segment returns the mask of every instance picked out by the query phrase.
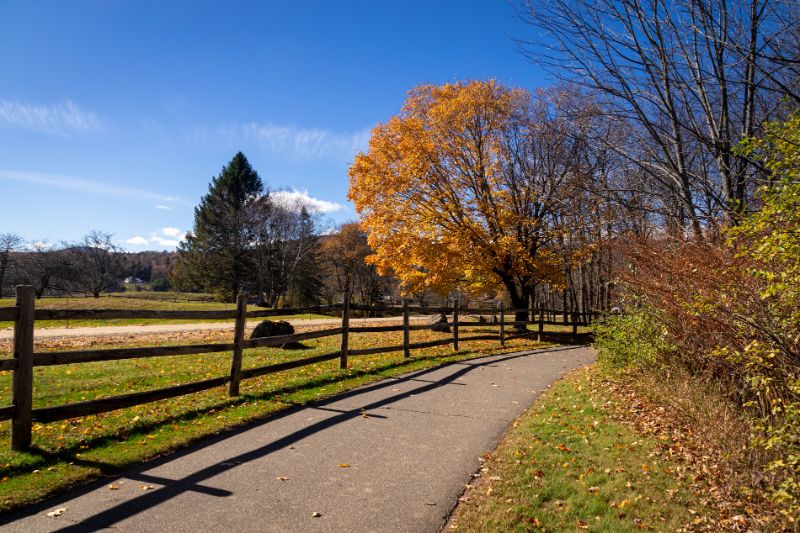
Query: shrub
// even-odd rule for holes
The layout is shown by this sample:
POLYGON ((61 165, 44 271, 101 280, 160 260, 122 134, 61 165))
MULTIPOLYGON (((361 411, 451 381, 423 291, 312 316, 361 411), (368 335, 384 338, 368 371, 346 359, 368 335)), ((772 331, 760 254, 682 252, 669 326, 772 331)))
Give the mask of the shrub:
POLYGON ((674 347, 666 338, 663 323, 656 316, 654 310, 644 307, 635 307, 621 315, 607 315, 604 321, 597 323, 594 328, 595 338, 595 343, 598 349, 598 361, 605 366, 612 368, 623 368, 631 366, 654 366, 661 357, 674 351, 674 347))
POLYGON ((625 260, 617 275, 643 307, 622 318, 613 318, 597 332, 602 360, 615 367, 657 360, 673 368, 680 367, 719 387, 748 414, 747 419, 752 421, 750 443, 757 455, 767 458, 764 468, 772 496, 789 517, 800 516, 800 116, 793 116, 787 123, 767 125, 763 140, 748 141, 742 149, 772 172, 771 182, 757 193, 761 209, 742 218, 736 226, 722 230, 728 241, 691 242, 664 238, 645 240, 628 239, 618 247, 625 260), (664 339, 659 337, 656 325, 662 323, 664 339), (675 349, 666 349, 658 342, 674 345, 675 349))
POLYGON ((171 288, 171 284, 167 278, 160 277, 152 280, 150 284, 153 291, 160 292, 166 292, 171 288))

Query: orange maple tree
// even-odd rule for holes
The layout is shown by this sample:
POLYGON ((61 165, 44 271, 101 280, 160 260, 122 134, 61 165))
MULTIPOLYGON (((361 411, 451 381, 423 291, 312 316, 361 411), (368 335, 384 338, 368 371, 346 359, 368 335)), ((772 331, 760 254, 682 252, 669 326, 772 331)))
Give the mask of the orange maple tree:
POLYGON ((374 129, 367 153, 359 153, 351 167, 349 198, 354 202, 375 253, 370 259, 384 272, 391 269, 409 291, 432 289, 442 293, 454 288, 479 293, 506 288, 515 308, 527 308, 528 298, 538 282, 560 283, 566 257, 558 245, 570 231, 570 204, 583 174, 583 136, 579 133, 586 125, 566 111, 575 105, 574 94, 557 90, 535 94, 492 81, 470 81, 440 85, 424 85, 411 90, 400 113, 374 129))

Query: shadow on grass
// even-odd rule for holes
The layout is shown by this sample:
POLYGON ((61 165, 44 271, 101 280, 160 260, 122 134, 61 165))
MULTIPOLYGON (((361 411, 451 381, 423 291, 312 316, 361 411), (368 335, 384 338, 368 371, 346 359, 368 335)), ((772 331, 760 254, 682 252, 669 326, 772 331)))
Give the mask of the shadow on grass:
MULTIPOLYGON (((291 384, 265 389, 256 393, 244 392, 238 397, 213 402, 200 408, 154 420, 143 420, 132 424, 124 431, 92 437, 66 445, 57 451, 49 450, 35 444, 26 452, 31 458, 24 466, 0 467, 0 476, 25 474, 65 462, 96 468, 102 476, 112 474, 139 463, 141 459, 133 458, 129 461, 119 461, 112 463, 85 460, 77 455, 127 441, 141 438, 164 426, 176 424, 187 424, 211 413, 253 401, 271 400, 283 403, 274 410, 248 419, 245 424, 259 422, 274 416, 284 410, 301 407, 323 400, 329 396, 290 401, 276 397, 305 392, 312 393, 317 389, 344 381, 355 380, 367 376, 379 377, 389 370, 399 370, 421 361, 437 364, 454 360, 466 360, 487 355, 479 352, 463 351, 456 354, 445 354, 401 359, 363 369, 352 369, 329 372, 291 384)), ((193 444, 218 432, 217 428, 196 435, 177 446, 162 449, 159 453, 167 453, 193 444)), ((233 423, 223 431, 241 426, 233 423)), ((344 393, 332 391, 331 395, 340 395, 344 393)))
MULTIPOLYGON (((205 436, 201 441, 173 453, 143 463, 125 473, 125 477, 140 482, 157 484, 163 487, 139 495, 129 500, 117 503, 109 509, 100 511, 80 522, 58 529, 63 532, 91 531, 106 528, 188 491, 223 497, 231 495, 228 491, 204 486, 203 482, 227 470, 261 458, 319 432, 353 418, 362 416, 364 411, 377 409, 407 398, 450 384, 471 371, 498 363, 540 353, 572 350, 574 345, 476 357, 447 362, 404 375, 366 385, 319 400, 308 401, 299 406, 294 406, 212 436, 205 436), (319 408, 331 403, 395 386, 403 381, 414 385, 410 390, 394 394, 391 388, 385 397, 352 409, 330 409, 335 415, 299 429, 265 444, 212 465, 203 467, 179 479, 170 479, 146 473, 154 468, 275 420, 291 415, 311 404, 319 408), (435 371, 447 368, 452 369, 446 376, 436 379, 420 379, 435 371)), ((88 493, 102 484, 97 482, 45 502, 28 506, 24 511, 0 516, 0 526, 24 517, 39 513, 48 507, 61 504, 69 499, 88 493)), ((79 460, 75 463, 95 467, 110 473, 121 470, 124 465, 116 465, 109 471, 107 463, 79 460)), ((414 360, 405 360, 380 367, 385 368, 406 366, 414 360)), ((378 373, 380 369, 370 369, 369 371, 350 373, 347 377, 378 373)), ((425 358, 434 361, 455 357, 452 355, 425 358)), ((319 381, 327 384, 338 379, 333 376, 319 381)), ((267 395, 252 395, 248 398, 262 398, 267 395)), ((288 387, 296 390, 305 386, 288 387)))

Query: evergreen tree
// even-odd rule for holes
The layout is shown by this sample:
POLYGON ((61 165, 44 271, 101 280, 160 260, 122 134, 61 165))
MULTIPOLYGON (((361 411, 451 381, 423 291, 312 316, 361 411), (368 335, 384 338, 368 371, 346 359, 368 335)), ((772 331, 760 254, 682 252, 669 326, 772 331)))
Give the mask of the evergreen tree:
POLYGON ((193 281, 197 285, 218 293, 227 299, 233 300, 239 292, 253 276, 253 259, 251 245, 254 237, 252 225, 249 221, 249 207, 262 193, 265 186, 242 152, 238 152, 232 159, 210 183, 208 193, 202 197, 200 204, 195 209, 194 229, 187 236, 186 241, 179 246, 180 258, 179 277, 193 281))

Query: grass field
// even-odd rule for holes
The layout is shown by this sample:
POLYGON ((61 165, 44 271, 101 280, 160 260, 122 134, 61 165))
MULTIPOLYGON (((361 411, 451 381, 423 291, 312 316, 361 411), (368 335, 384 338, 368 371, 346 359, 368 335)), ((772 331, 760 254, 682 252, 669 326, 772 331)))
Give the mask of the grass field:
MULTIPOLYGON (((534 341, 512 340, 501 351, 497 341, 466 342, 455 355, 448 346, 412 352, 412 359, 404 360, 400 352, 352 358, 348 370, 339 370, 335 360, 263 377, 242 381, 242 397, 230 399, 224 387, 207 391, 102 414, 47 424, 34 424, 33 451, 26 453, 12 452, 9 447, 9 422, 0 423, 0 511, 18 507, 101 475, 117 471, 140 461, 183 446, 200 438, 265 416, 290 406, 299 405, 372 381, 449 361, 537 346, 534 341)), ((174 385, 229 374, 230 353, 220 353, 35 368, 34 381, 34 407, 41 407, 174 385)), ((230 335, 224 332, 193 332, 170 335, 105 338, 56 339, 39 344, 37 351, 111 347, 178 344, 209 342, 230 342, 230 335)), ((307 342, 305 350, 255 349, 245 351, 243 368, 247 368, 338 350, 340 338, 336 336, 307 342)), ((355 335, 350 336, 353 349, 401 343, 401 332, 355 335)), ((11 373, 0 374, 0 401, 5 405, 10 402, 11 373)), ((422 331, 412 333, 412 342, 445 338, 446 334, 422 331)), ((496 329, 462 328, 462 336, 496 329)), ((0 357, 9 357, 7 344, 0 357)))
MULTIPOLYGON (((69 298, 43 298, 36 301, 36 308, 47 309, 99 309, 186 310, 205 310, 209 311, 224 310, 234 310, 236 306, 231 303, 185 301, 185 295, 176 301, 155 299, 156 297, 171 293, 134 293, 111 293, 98 298, 87 298, 83 297, 69 298)), ((226 320, 202 319, 198 320, 136 319, 129 319, 97 320, 75 320, 41 321, 36 322, 36 328, 66 328, 135 325, 197 323, 202 322, 226 322, 226 320)), ((1 298, 0 307, 10 307, 15 305, 15 298, 1 298)), ((329 318, 329 316, 314 314, 292 315, 290 318, 329 318)), ((0 328, 13 328, 13 322, 8 321, 0 322, 0 328)), ((232 324, 234 320, 227 320, 232 324)))
POLYGON ((517 420, 495 453, 487 456, 480 477, 465 494, 451 520, 449 530, 468 532, 501 531, 588 531, 606 532, 710 530, 707 522, 715 513, 676 471, 683 467, 668 459, 673 442, 639 434, 629 425, 614 418, 614 400, 598 385, 598 371, 590 366, 573 373, 546 392, 523 417, 517 420))

